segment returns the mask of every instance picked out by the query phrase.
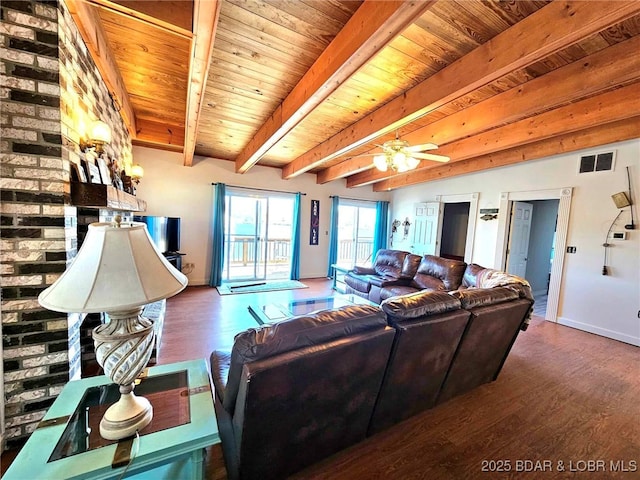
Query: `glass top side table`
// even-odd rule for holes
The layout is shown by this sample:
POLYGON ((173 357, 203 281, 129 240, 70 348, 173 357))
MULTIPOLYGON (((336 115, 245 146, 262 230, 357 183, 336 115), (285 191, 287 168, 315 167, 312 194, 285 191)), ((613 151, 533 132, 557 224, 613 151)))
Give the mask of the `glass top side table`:
POLYGON ((205 359, 151 367, 137 386, 135 392, 149 399, 154 409, 154 417, 151 424, 141 431, 139 439, 124 439, 118 442, 101 439, 97 426, 105 409, 119 397, 118 390, 106 376, 94 377, 68 383, 20 452, 4 476, 6 480, 30 478, 65 479, 104 479, 119 478, 125 469, 130 455, 134 455, 125 477, 138 479, 147 478, 188 478, 199 479, 203 477, 202 462, 204 448, 220 442, 214 410, 208 370, 205 359))

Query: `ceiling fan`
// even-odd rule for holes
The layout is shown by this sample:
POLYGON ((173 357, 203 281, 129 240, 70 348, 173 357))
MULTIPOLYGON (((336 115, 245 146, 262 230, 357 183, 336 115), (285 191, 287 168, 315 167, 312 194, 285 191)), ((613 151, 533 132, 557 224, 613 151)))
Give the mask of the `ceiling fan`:
POLYGON ((384 144, 375 146, 382 148, 382 153, 365 154, 356 156, 374 156, 373 162, 377 169, 381 171, 385 171, 389 169, 402 173, 416 168, 419 164, 421 160, 429 160, 439 162, 447 162, 451 159, 446 156, 427 153, 423 153, 424 151, 437 149, 438 145, 431 143, 416 145, 411 146, 407 141, 401 140, 396 131, 396 138, 383 143, 384 144))

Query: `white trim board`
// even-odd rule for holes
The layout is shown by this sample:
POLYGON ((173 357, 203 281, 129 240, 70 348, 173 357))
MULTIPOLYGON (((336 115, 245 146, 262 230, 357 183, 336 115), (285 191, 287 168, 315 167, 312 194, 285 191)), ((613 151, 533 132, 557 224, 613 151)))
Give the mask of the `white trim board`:
POLYGON ((555 243, 554 248, 555 253, 551 271, 545 319, 554 322, 558 322, 558 310, 567 237, 573 187, 564 187, 559 189, 513 192, 501 192, 498 219, 498 230, 495 254, 495 269, 505 269, 506 251, 508 245, 509 221, 509 214, 513 201, 525 201, 555 199, 559 200, 555 243))
POLYGON ((640 347, 640 338, 629 335, 619 333, 619 332, 576 321, 563 317, 558 317, 557 323, 561 325, 577 329, 594 334, 640 347))

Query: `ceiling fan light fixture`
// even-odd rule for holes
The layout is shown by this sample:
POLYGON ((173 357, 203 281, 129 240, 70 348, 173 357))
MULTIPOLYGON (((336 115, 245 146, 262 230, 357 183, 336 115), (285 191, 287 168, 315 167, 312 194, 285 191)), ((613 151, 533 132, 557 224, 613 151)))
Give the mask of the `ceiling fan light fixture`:
POLYGON ((386 171, 388 167, 388 163, 386 155, 377 155, 373 158, 373 162, 376 168, 381 171, 386 171))
POLYGON ((373 162, 375 167, 379 170, 384 172, 390 169, 395 172, 402 173, 412 170, 418 167, 423 159, 442 162, 447 162, 449 158, 441 155, 427 154, 421 152, 424 150, 432 150, 438 148, 437 144, 429 143, 411 146, 407 141, 399 139, 396 133, 396 139, 385 142, 381 145, 376 145, 382 148, 383 153, 374 156, 373 162))
POLYGON ((410 155, 407 159, 407 165, 410 170, 417 168, 420 162, 421 161, 411 156, 410 155))

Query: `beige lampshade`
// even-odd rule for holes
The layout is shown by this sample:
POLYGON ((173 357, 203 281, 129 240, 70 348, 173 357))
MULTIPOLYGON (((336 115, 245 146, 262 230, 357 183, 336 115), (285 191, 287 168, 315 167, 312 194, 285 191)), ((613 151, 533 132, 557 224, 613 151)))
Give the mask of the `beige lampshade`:
POLYGON ((103 144, 109 144, 111 141, 111 130, 109 126, 104 122, 100 121, 96 121, 91 125, 90 140, 96 143, 103 144))
POLYGON ((141 179, 144 175, 144 171, 143 167, 138 164, 134 164, 131 168, 131 177, 141 179))
POLYGON ((121 311, 140 306, 173 296, 184 289, 187 284, 187 278, 170 264, 154 246, 144 223, 123 223, 120 228, 107 223, 94 223, 89 226, 88 233, 78 254, 69 267, 57 281, 39 295, 38 300, 42 306, 53 311, 66 312, 84 312, 89 313, 121 311))

